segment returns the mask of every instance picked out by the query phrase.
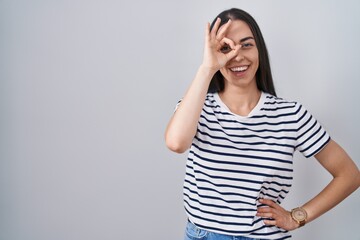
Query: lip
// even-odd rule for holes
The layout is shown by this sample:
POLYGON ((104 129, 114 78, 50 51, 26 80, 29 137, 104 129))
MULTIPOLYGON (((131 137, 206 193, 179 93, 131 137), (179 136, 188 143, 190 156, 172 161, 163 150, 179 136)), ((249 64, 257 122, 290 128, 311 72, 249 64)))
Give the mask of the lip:
POLYGON ((249 64, 244 64, 240 65, 236 65, 228 66, 229 69, 239 67, 248 67, 251 65, 249 64))
POLYGON ((228 70, 232 73, 231 74, 237 77, 244 77, 246 74, 250 67, 250 65, 249 64, 245 64, 243 65, 237 65, 229 67, 228 66, 228 70), (230 69, 235 68, 240 68, 242 67, 246 67, 248 68, 244 71, 239 72, 235 72, 230 69))

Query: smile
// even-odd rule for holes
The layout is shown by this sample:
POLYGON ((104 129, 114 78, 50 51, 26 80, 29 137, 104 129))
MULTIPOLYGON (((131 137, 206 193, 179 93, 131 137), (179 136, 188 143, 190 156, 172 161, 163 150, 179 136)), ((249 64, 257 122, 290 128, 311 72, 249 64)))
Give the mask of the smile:
POLYGON ((249 66, 238 66, 240 67, 235 67, 229 69, 233 72, 242 72, 247 70, 249 66))

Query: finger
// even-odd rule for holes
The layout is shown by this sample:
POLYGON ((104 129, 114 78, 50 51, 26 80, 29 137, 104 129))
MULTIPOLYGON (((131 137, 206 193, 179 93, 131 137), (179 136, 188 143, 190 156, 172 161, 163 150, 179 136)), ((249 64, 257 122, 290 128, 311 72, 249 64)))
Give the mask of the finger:
POLYGON ((221 26, 216 35, 216 39, 219 40, 223 39, 225 36, 227 30, 231 24, 231 19, 229 19, 227 23, 225 25, 221 26))
POLYGON ((257 213, 256 216, 264 218, 270 218, 274 219, 275 217, 276 216, 272 213, 257 213))
POLYGON ((222 40, 220 42, 220 47, 226 44, 230 46, 230 48, 234 50, 235 49, 235 45, 233 41, 230 39, 226 38, 222 38, 222 40))
POLYGON ((220 25, 221 21, 220 17, 219 19, 218 17, 212 29, 210 34, 211 38, 215 39, 216 38, 216 34, 220 25))
POLYGON ((278 209, 279 207, 280 206, 273 201, 269 199, 260 199, 259 201, 264 204, 269 206, 270 207, 278 209))
POLYGON ((205 29, 205 39, 208 40, 209 40, 210 34, 210 23, 208 22, 205 29))
POLYGON ((276 220, 264 220, 264 222, 267 226, 268 225, 276 226, 276 220))
POLYGON ((261 207, 257 209, 257 214, 255 215, 259 216, 271 218, 275 218, 277 215, 277 210, 273 209, 275 208, 265 207, 261 207))
POLYGON ((259 207, 257 210, 257 212, 262 213, 274 212, 272 211, 275 209, 268 207, 259 207))
POLYGON ((241 47, 241 45, 236 45, 234 49, 231 51, 225 54, 225 55, 227 58, 229 60, 233 58, 239 54, 239 51, 241 47))

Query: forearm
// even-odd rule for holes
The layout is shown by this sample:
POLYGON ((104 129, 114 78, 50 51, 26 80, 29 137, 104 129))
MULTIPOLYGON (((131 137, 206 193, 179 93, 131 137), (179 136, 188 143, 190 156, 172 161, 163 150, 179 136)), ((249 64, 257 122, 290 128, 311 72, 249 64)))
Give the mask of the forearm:
POLYGON ((165 137, 166 143, 169 149, 176 152, 183 152, 190 147, 193 138, 196 132, 197 126, 202 109, 210 82, 212 78, 215 73, 214 71, 202 66, 200 66, 195 77, 183 98, 178 108, 171 119, 168 125, 166 130, 165 137))
MULTIPOLYGON (((333 176, 333 180, 315 197, 301 207, 307 212, 306 223, 310 222, 317 218, 334 207, 348 196, 360 186, 360 172, 356 165, 342 148, 335 142, 332 139, 315 157, 326 170, 333 176)), ((265 224, 275 225, 286 230, 293 230, 299 227, 299 222, 294 220, 291 216, 291 213, 274 202, 269 199, 261 199, 260 202, 269 206, 259 208, 258 211, 257 216, 268 218, 272 218, 272 220, 264 219, 265 224)))
POLYGON ((304 203, 303 208, 307 211, 308 215, 307 223, 312 221, 331 209, 337 205, 359 187, 360 183, 360 177, 359 172, 356 167, 349 171, 347 176, 342 176, 336 177, 315 197, 305 204, 304 203))

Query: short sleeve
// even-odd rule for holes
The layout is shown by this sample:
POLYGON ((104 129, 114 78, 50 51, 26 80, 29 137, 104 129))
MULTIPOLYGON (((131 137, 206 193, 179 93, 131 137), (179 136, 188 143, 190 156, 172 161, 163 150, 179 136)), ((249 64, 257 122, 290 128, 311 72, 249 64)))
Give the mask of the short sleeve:
POLYGON ((177 103, 174 109, 174 114, 180 105, 182 100, 183 99, 180 99, 177 103))
POLYGON ((297 115, 297 127, 298 125, 297 131, 296 144, 295 149, 302 153, 306 158, 312 157, 313 156, 326 146, 326 145, 330 140, 330 136, 317 120, 304 108, 301 104, 297 103, 299 109, 297 115))

